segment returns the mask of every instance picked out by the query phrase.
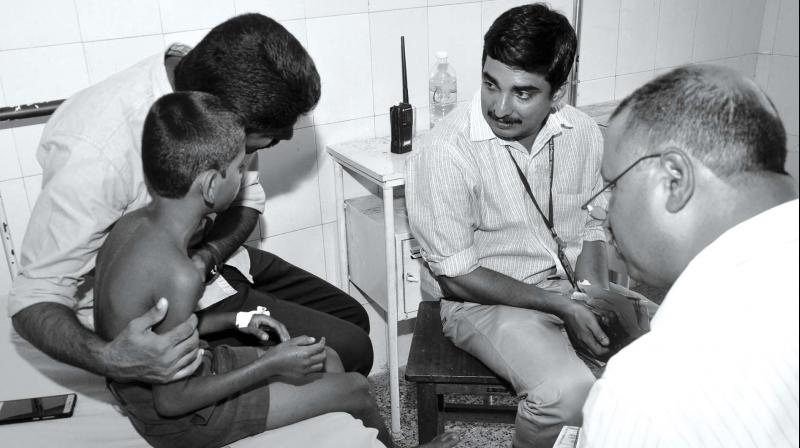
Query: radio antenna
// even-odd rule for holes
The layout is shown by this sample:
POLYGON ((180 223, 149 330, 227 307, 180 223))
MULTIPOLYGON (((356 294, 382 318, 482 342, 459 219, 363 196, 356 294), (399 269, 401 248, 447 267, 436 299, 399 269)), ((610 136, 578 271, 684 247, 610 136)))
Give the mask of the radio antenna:
POLYGON ((406 65, 405 49, 404 40, 404 36, 401 36, 401 54, 402 76, 402 83, 403 103, 409 103, 407 82, 406 65))

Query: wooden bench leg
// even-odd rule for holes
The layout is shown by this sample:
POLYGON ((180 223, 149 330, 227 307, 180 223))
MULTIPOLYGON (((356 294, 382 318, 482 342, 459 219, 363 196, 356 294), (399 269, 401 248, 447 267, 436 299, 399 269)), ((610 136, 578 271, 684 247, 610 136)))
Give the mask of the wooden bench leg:
POLYGON ((437 428, 437 435, 444 433, 445 429, 445 419, 443 416, 442 412, 444 409, 444 395, 438 393, 436 394, 437 404, 437 408, 438 410, 436 418, 437 428))
POLYGON ((418 440, 420 444, 427 443, 435 437, 440 427, 439 408, 439 401, 437 397, 434 383, 420 383, 417 383, 417 400, 418 422, 418 440))

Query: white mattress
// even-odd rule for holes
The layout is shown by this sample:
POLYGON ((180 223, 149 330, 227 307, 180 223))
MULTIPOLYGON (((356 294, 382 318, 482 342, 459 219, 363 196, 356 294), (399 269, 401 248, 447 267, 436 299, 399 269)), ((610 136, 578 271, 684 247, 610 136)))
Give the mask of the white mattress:
MULTIPOLYGON (((7 448, 26 447, 61 447, 102 448, 147 447, 146 443, 135 431, 127 419, 117 411, 112 397, 106 389, 103 378, 53 360, 36 349, 16 334, 6 313, 5 293, 0 299, 0 400, 34 397, 74 392, 78 394, 74 415, 70 418, 8 425, 0 425, 0 445, 7 448)), ((291 447, 372 448, 385 447, 376 439, 377 431, 363 426, 362 422, 345 413, 331 413, 235 442, 230 448, 246 448, 255 447, 276 448, 291 447)))

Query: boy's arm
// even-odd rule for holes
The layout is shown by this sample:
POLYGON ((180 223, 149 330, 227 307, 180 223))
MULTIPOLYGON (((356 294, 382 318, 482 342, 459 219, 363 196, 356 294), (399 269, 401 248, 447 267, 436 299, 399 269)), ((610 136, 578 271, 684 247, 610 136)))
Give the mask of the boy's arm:
POLYGON ((200 314, 198 328, 200 334, 204 335, 235 328, 244 333, 249 334, 263 342, 270 338, 268 331, 274 332, 278 337, 278 342, 284 342, 291 338, 285 326, 280 322, 270 317, 268 312, 265 313, 254 310, 247 310, 251 313, 241 312, 205 312, 200 314), (243 320, 241 327, 238 327, 240 318, 243 320))
POLYGON ((232 328, 235 326, 236 312, 207 312, 205 313, 201 313, 198 318, 198 330, 200 335, 206 335, 232 328))
POLYGON ((323 372, 325 364, 326 356, 324 337, 318 341, 308 336, 299 336, 271 348, 251 363, 237 368, 229 372, 205 376, 195 376, 185 380, 153 387, 155 409, 162 416, 180 416, 213 404, 275 376, 280 376, 295 379, 301 379, 312 373, 323 372))
MULTIPOLYGON (((191 377, 185 380, 153 387, 155 407, 158 413, 164 416, 178 416, 206 407, 275 375, 302 377, 310 373, 323 370, 325 355, 325 340, 315 341, 312 337, 303 336, 287 341, 272 349, 252 363, 223 374, 191 377)), ((163 288, 170 299, 170 312, 162 323, 154 330, 159 333, 169 330, 193 313, 196 303, 203 290, 201 274, 191 266, 185 266, 170 272, 169 284, 163 288)))

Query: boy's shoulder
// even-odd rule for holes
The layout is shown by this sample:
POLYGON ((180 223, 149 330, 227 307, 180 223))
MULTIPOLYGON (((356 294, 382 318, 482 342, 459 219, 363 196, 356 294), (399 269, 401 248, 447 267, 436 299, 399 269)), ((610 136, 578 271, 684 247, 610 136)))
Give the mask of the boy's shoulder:
POLYGON ((199 273, 184 251, 180 250, 162 229, 152 223, 142 208, 121 217, 113 227, 98 256, 98 266, 126 271, 132 276, 143 277, 137 279, 151 285, 161 285, 175 281, 184 283, 197 280, 199 273))
POLYGON ((140 209, 122 216, 115 223, 111 229, 99 252, 97 262, 98 266, 109 264, 117 265, 122 264, 128 266, 132 264, 146 264, 159 257, 164 256, 165 252, 157 250, 158 246, 163 244, 159 237, 160 230, 153 226, 143 209, 140 209))
POLYGON ((196 268, 191 259, 184 255, 181 257, 175 257, 173 262, 169 266, 169 268, 163 270, 163 276, 177 289, 191 291, 202 286, 204 279, 200 271, 196 268))
POLYGON ((150 276, 148 282, 161 288, 170 288, 177 290, 193 291, 198 285, 202 285, 204 279, 187 254, 185 250, 181 250, 175 242, 165 238, 154 237, 146 241, 140 241, 133 250, 130 258, 138 259, 142 262, 149 264, 146 269, 150 276))

